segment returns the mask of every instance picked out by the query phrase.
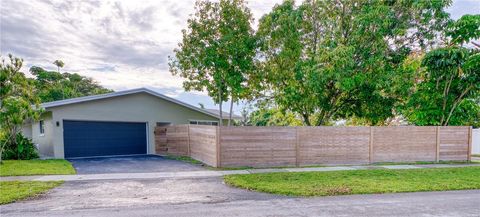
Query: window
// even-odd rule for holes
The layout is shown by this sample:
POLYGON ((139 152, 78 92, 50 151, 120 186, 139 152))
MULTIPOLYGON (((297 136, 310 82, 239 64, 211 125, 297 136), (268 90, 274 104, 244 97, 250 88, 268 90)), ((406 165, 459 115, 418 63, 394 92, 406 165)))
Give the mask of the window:
POLYGON ((192 120, 191 119, 190 124, 195 125, 203 125, 218 126, 218 122, 216 121, 212 121, 196 120, 192 120))
POLYGON ((45 121, 41 120, 39 122, 39 130, 41 135, 43 135, 45 132, 44 126, 44 122, 45 121))
POLYGON ((168 126, 172 124, 169 122, 156 122, 156 126, 161 127, 168 126))

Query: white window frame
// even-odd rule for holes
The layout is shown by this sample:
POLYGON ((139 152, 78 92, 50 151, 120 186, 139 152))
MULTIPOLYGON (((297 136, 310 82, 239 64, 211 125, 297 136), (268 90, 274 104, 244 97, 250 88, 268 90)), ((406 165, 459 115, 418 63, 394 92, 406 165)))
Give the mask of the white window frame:
POLYGON ((45 134, 45 124, 44 120, 39 120, 39 134, 40 136, 44 136, 45 134))

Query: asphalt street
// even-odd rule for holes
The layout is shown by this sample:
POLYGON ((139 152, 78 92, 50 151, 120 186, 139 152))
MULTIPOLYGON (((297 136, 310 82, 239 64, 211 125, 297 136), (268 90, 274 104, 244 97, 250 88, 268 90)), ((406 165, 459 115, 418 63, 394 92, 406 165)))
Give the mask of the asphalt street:
POLYGON ((225 185, 220 177, 211 178, 146 180, 124 180, 80 181, 68 182, 44 195, 37 198, 11 204, 0 206, 1 217, 14 216, 112 216, 116 217, 125 216, 270 216, 430 216, 480 216, 480 190, 407 193, 375 195, 361 195, 303 198, 271 195, 233 188, 225 185))
MULTIPOLYGON (((107 158, 74 160, 72 162, 79 175, 75 175, 62 185, 38 197, 10 204, 0 206, 0 217, 19 216, 33 216, 37 217, 48 216, 110 216, 115 217, 132 216, 303 216, 431 216, 471 216, 480 217, 480 190, 436 192, 401 193, 397 194, 314 197, 309 198, 280 196, 250 191, 231 187, 224 184, 222 174, 232 172, 245 172, 249 173, 272 172, 318 171, 368 169, 364 166, 272 169, 260 169, 248 171, 212 171, 198 166, 159 157, 145 156, 141 157, 107 158)), ((412 169, 412 165, 383 166, 387 169, 412 169)), ((422 167, 450 167, 459 165, 422 165, 422 167)), ((53 178, 58 176, 33 177, 33 180, 53 178)))

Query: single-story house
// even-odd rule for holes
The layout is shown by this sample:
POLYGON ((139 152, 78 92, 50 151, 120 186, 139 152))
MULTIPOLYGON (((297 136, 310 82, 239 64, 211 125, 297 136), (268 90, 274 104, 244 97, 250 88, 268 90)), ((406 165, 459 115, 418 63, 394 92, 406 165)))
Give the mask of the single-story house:
MULTIPOLYGON (((154 127, 175 124, 193 124, 218 125, 219 113, 214 110, 208 110, 196 107, 145 88, 140 88, 98 95, 75 98, 40 104, 45 111, 41 116, 40 120, 24 125, 23 133, 37 145, 41 156, 59 158, 70 158, 146 154, 155 154, 154 127)), ((224 122, 228 121, 228 113, 223 114, 224 122)))

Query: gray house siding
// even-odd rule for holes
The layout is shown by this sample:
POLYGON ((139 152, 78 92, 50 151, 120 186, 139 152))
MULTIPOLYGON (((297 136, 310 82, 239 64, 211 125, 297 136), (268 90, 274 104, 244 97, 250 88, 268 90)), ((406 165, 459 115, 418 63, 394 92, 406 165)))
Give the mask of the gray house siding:
POLYGON ((42 153, 52 155, 56 158, 64 158, 63 120, 106 121, 131 122, 142 122, 147 123, 148 139, 148 143, 147 152, 151 154, 155 153, 154 128, 157 122, 168 122, 172 124, 186 124, 191 120, 209 120, 216 121, 217 118, 192 109, 157 97, 147 93, 136 93, 125 95, 102 99, 71 104, 48 108, 45 110, 50 113, 51 117, 45 116, 45 134, 42 139, 41 136, 35 134, 37 122, 32 126, 32 135, 34 142, 40 144, 40 149, 42 153))
POLYGON ((38 145, 38 150, 41 157, 53 157, 54 155, 54 149, 53 142, 52 144, 54 133, 53 135, 54 127, 52 121, 52 112, 47 111, 41 115, 39 120, 43 120, 44 124, 44 132, 42 135, 40 132, 40 125, 39 121, 37 121, 33 122, 30 128, 31 130, 32 136, 31 138, 33 143, 38 145))

